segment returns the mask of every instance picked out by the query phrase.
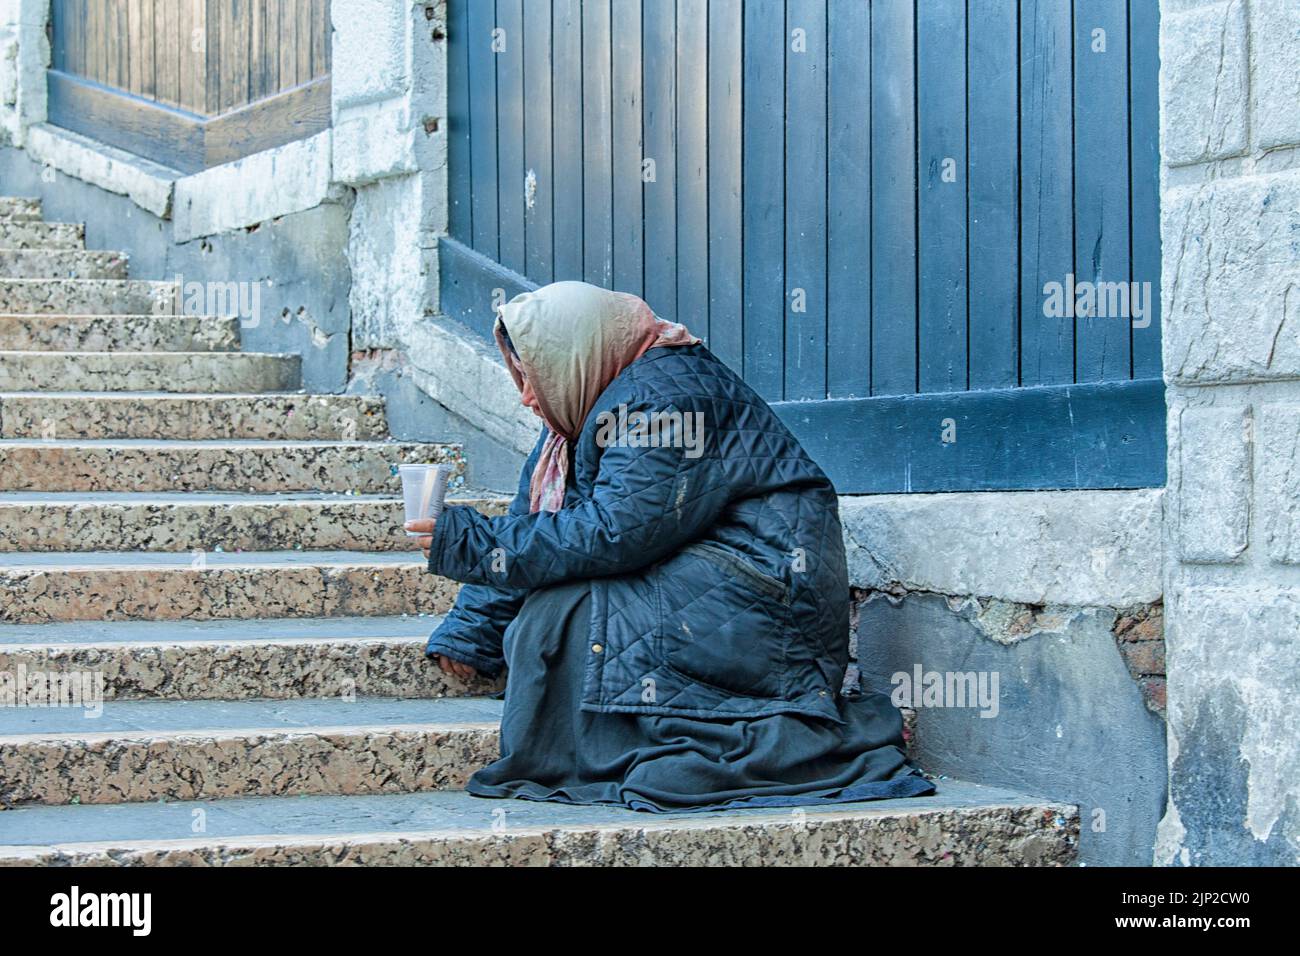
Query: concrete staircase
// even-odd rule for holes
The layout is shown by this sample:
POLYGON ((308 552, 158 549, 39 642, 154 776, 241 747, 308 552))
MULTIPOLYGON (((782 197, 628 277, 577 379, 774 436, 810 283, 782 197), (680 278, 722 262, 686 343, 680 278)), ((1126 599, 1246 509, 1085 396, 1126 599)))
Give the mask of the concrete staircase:
MULTIPOLYGON (((455 445, 403 443, 388 436, 382 402, 369 397, 301 394, 297 355, 241 353, 235 319, 177 314, 174 287, 128 278, 124 255, 86 251, 79 225, 43 222, 34 200, 0 199, 0 676, 14 693, 56 674, 103 700, 92 707, 0 706, 0 864, 614 864, 694 863, 913 864, 1059 864, 1072 862, 1079 830, 1076 808, 943 778, 934 797, 817 808, 655 816, 608 808, 475 799, 460 790, 468 776, 498 754, 499 686, 453 679, 423 659, 423 640, 455 599, 456 584, 429 576, 401 533, 401 506, 391 466, 402 461, 463 461, 455 445)), ((484 509, 501 509, 502 501, 466 498, 484 509)))

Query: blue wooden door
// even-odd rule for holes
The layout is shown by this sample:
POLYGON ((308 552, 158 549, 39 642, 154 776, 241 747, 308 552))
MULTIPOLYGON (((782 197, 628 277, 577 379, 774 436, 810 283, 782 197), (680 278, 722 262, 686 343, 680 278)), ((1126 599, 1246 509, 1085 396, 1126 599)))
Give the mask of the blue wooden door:
POLYGON ((449 0, 451 226, 441 256, 443 310, 481 334, 489 334, 495 301, 534 285, 574 277, 642 295, 659 314, 687 324, 772 404, 845 493, 992 489, 1137 487, 1163 484, 1165 453, 1160 355, 1157 112, 1158 26, 1154 0, 524 0, 449 0))

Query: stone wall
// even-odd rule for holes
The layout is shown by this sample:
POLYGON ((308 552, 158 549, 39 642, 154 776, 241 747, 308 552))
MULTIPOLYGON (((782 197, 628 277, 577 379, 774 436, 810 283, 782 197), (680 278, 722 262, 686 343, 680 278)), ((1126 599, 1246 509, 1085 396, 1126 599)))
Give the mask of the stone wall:
POLYGON ((0 0, 0 145, 23 145, 26 126, 44 121, 46 113, 44 71, 49 62, 50 50, 45 32, 48 10, 48 0, 0 0))
POLYGON ((1300 5, 1293 0, 1163 0, 1161 38, 1163 307, 1169 441, 1165 576, 1170 801, 1156 850, 1156 863, 1196 865, 1300 862, 1300 455, 1300 5))
POLYGON ((889 694, 916 688, 932 678, 984 682, 985 699, 895 699, 915 712, 912 751, 919 765, 929 772, 1013 789, 1078 805, 1082 821, 1079 860, 1088 865, 1148 865, 1166 795, 1163 638, 1161 626, 1162 491, 962 493, 841 498, 854 606, 851 650, 858 667, 847 683, 889 694))

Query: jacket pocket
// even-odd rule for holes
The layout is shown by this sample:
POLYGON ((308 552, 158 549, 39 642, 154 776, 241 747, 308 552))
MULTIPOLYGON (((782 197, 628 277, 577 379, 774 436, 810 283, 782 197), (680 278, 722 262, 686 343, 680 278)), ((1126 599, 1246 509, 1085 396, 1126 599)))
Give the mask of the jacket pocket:
POLYGON ((788 623, 790 618, 789 589, 785 583, 757 569, 745 559, 719 546, 701 542, 689 545, 659 564, 656 574, 659 606, 659 654, 661 663, 691 679, 744 696, 775 698, 784 696, 787 680, 788 623))

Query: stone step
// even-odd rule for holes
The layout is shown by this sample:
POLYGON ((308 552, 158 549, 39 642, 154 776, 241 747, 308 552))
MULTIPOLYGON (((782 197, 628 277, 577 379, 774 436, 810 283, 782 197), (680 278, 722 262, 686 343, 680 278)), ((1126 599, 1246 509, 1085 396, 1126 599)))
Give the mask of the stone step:
POLYGON ((232 317, 167 315, 119 316, 0 315, 0 350, 15 351, 125 352, 221 352, 238 351, 240 342, 239 321, 232 317))
POLYGON ((0 221, 0 249, 82 249, 85 245, 85 226, 78 223, 49 223, 38 221, 0 221))
POLYGON ((187 440, 370 441, 387 437, 385 406, 381 398, 351 395, 257 394, 180 395, 167 393, 95 393, 61 392, 0 393, 0 438, 126 439, 187 440))
POLYGON ((5 812, 0 865, 284 865, 504 865, 995 866, 1069 866, 1076 861, 1080 818, 1074 806, 957 780, 939 779, 936 794, 910 798, 794 808, 651 814, 614 807, 478 798, 461 790, 355 796, 257 797, 201 802, 141 803, 117 806, 31 806, 5 812))
POLYGON ((297 796, 311 794, 409 793, 462 787, 470 774, 498 757, 501 702, 488 698, 393 700, 333 698, 278 701, 103 701, 96 707, 13 707, 0 709, 0 806, 129 803, 159 800, 207 800, 243 796, 297 796))
POLYGON ((38 624, 78 621, 196 621, 353 616, 363 617, 448 612, 460 587, 456 583, 429 573, 420 552, 376 554, 371 553, 290 551, 230 554, 213 552, 180 553, 86 552, 51 554, 0 554, 0 624, 38 624))
POLYGON ((0 391, 78 390, 87 391, 158 391, 179 393, 285 391, 299 387, 301 380, 301 357, 295 354, 232 352, 76 352, 0 351, 0 391))
POLYGON ((32 625, 0 625, 0 672, 14 675, 91 673, 95 681, 102 679, 102 697, 107 700, 229 700, 339 697, 347 693, 370 697, 434 698, 492 694, 504 687, 504 681, 477 678, 467 683, 443 671, 423 655, 427 640, 441 619, 437 615, 396 617, 201 621, 78 622, 32 625))
POLYGON ((128 275, 128 258, 125 253, 106 251, 32 249, 26 250, 12 250, 0 248, 0 277, 23 279, 126 279, 128 275))
POLYGON ((176 493, 108 493, 0 492, 0 552, 121 551, 271 551, 282 550, 411 551, 402 527, 404 516, 402 499, 389 496, 306 493, 279 495, 176 493))
POLYGON ((39 220, 41 216, 41 205, 39 199, 19 197, 0 197, 0 220, 21 221, 39 220))
POLYGON ((454 445, 381 442, 234 441, 58 440, 0 439, 0 489, 11 491, 120 492, 203 492, 288 493, 308 491, 366 494, 400 494, 400 482, 392 466, 403 463, 453 463, 456 475, 463 473, 460 449, 454 445))
POLYGON ((178 314, 175 282, 113 279, 26 279, 0 278, 0 314, 119 315, 178 314))
POLYGON ((0 492, 0 552, 133 551, 173 552, 222 551, 229 553, 287 550, 388 552, 413 550, 403 529, 404 513, 402 498, 389 495, 355 495, 306 493, 267 495, 157 492, 95 493, 41 492, 0 492))

